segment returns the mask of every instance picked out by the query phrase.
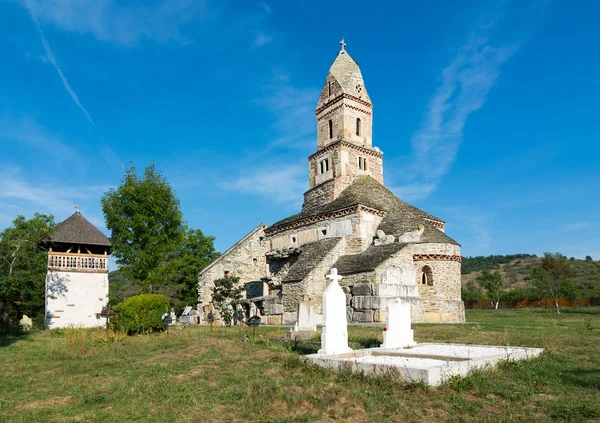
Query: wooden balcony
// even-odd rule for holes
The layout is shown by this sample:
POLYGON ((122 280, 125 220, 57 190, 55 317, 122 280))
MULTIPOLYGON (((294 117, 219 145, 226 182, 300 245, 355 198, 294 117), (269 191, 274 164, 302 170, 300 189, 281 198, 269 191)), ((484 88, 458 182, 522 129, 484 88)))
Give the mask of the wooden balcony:
POLYGON ((76 253, 65 253, 49 252, 48 257, 48 269, 55 271, 75 272, 96 273, 108 273, 108 255, 99 255, 76 253))

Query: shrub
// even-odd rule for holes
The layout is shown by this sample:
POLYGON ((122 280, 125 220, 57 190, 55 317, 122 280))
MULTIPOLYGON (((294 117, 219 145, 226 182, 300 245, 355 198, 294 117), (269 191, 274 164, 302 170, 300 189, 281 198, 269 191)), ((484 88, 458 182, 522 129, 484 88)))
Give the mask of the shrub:
POLYGON ((123 330, 130 334, 150 332, 165 329, 166 325, 161 320, 162 315, 170 310, 170 302, 168 298, 162 295, 156 294, 140 294, 142 295, 132 296, 125 301, 116 305, 113 309, 117 314, 111 321, 113 327, 119 330, 123 330))

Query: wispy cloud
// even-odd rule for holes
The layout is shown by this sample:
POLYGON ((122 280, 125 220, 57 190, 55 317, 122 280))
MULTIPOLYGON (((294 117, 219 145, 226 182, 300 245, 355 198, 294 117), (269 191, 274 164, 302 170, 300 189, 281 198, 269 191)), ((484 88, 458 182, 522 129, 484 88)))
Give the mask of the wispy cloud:
POLYGON ((260 47, 264 46, 268 44, 272 41, 272 37, 262 31, 257 31, 253 41, 253 46, 256 47, 260 47))
POLYGON ((221 188, 249 195, 256 195, 273 200, 278 203, 286 203, 295 206, 301 205, 302 194, 306 189, 307 172, 306 167, 298 164, 285 166, 279 169, 269 168, 271 169, 260 168, 253 171, 247 172, 233 180, 218 184, 221 188))
POLYGON ((182 25, 198 19, 211 19, 206 0, 164 0, 156 2, 136 2, 127 4, 113 0, 79 0, 75 1, 55 0, 25 0, 28 9, 42 20, 68 31, 83 34, 90 34, 98 40, 109 42, 116 45, 131 47, 136 45, 143 39, 149 39, 160 43, 173 42, 185 43, 186 39, 181 32, 182 25))
POLYGON ((60 135, 52 133, 50 130, 37 123, 36 121, 29 117, 15 118, 5 113, 0 116, 0 139, 16 142, 35 149, 54 157, 63 160, 74 161, 79 159, 78 154, 61 140, 60 135))
POLYGON ((269 150, 275 147, 284 147, 290 149, 301 149, 308 150, 316 148, 316 133, 315 108, 319 93, 314 87, 302 88, 295 86, 286 71, 276 70, 266 83, 260 87, 264 94, 256 100, 257 104, 265 108, 273 118, 271 126, 274 136, 270 143, 269 150))
POLYGON ((402 182, 396 184, 396 192, 405 199, 412 200, 426 197, 436 190, 440 180, 449 170, 457 155, 458 150, 463 138, 463 130, 470 115, 481 108, 486 102, 488 94, 499 78, 501 66, 515 54, 522 44, 518 42, 507 44, 495 45, 490 39, 490 33, 496 26, 496 22, 485 25, 480 25, 479 30, 471 34, 466 42, 441 73, 441 83, 430 100, 423 124, 411 139, 412 153, 409 162, 413 164, 407 170, 402 182))
POLYGON ((40 36, 40 39, 48 60, 56 70, 63 84, 65 89, 75 103, 84 114, 91 125, 95 127, 95 124, 87 110, 81 103, 77 95, 71 87, 61 68, 58 64, 55 56, 45 36, 36 13, 36 9, 35 4, 32 0, 28 0, 26 3, 27 8, 40 36))
MULTIPOLYGON (((83 204, 89 210, 97 210, 100 196, 108 190, 109 186, 66 184, 48 180, 42 182, 38 179, 33 183, 28 182, 19 168, 5 168, 0 170, 0 201, 18 210, 20 214, 31 214, 35 212, 51 213, 61 218, 74 212, 73 207, 77 204, 83 204)), ((16 216, 3 216, 4 221, 0 221, 0 227, 7 225, 16 216)))
POLYGON ((467 206, 457 206, 446 209, 448 220, 448 226, 452 228, 452 232, 461 234, 460 241, 462 245, 467 246, 462 252, 463 255, 473 256, 484 255, 488 254, 492 245, 492 237, 491 226, 494 215, 488 212, 485 212, 476 208, 467 206))
MULTIPOLYGON (((68 93, 72 100, 82 112, 92 127, 96 128, 95 123, 87 109, 83 105, 64 74, 63 70, 59 65, 41 26, 38 15, 43 10, 47 9, 41 8, 32 0, 26 0, 25 4, 35 25, 40 37, 41 42, 45 52, 47 60, 50 62, 57 72, 67 93, 68 93)), ((123 170, 124 166, 120 159, 110 148, 105 141, 103 136, 99 133, 100 141, 100 147, 101 153, 109 165, 116 170, 123 170)))

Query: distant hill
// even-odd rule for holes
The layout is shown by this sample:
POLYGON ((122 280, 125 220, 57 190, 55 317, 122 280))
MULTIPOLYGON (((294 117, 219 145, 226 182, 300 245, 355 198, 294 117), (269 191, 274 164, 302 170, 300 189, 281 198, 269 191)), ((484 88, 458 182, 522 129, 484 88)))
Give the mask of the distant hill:
MULTIPOLYGON (((514 254, 516 255, 494 256, 464 257, 462 263, 462 284, 464 285, 471 281, 475 281, 477 277, 481 274, 483 270, 498 270, 503 276, 508 290, 529 286, 528 278, 533 268, 541 265, 541 258, 534 255, 526 254, 514 254)), ((571 258, 570 262, 572 266, 574 274, 574 279, 580 292, 581 296, 596 296, 600 295, 600 261, 588 260, 582 260, 571 258)))

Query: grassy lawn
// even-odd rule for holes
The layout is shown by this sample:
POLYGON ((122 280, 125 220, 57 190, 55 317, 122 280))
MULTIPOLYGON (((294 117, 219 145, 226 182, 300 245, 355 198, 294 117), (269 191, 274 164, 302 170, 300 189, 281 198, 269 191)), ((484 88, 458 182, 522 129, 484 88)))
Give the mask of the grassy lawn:
MULTIPOLYGON (((374 422, 460 422, 483 421, 495 422, 600 421, 600 308, 564 309, 560 316, 549 310, 475 310, 466 312, 468 320, 481 323, 470 325, 414 325, 415 336, 418 342, 432 341, 539 347, 547 348, 540 358, 529 362, 505 363, 496 369, 476 373, 438 388, 431 388, 389 380, 373 379, 354 374, 333 374, 319 368, 302 365, 298 353, 279 343, 258 341, 258 333, 274 338, 283 334, 283 329, 259 328, 256 342, 243 342, 243 333, 251 333, 249 328, 190 328, 146 336, 131 337, 115 342, 106 342, 103 331, 87 330, 45 331, 21 337, 0 337, 0 421, 15 422, 114 422, 129 421, 152 422, 311 422, 315 421, 374 422)), ((381 341, 381 329, 351 326, 350 339, 355 343, 369 346, 381 341)), ((297 347, 304 352, 316 348, 316 343, 297 347)))

